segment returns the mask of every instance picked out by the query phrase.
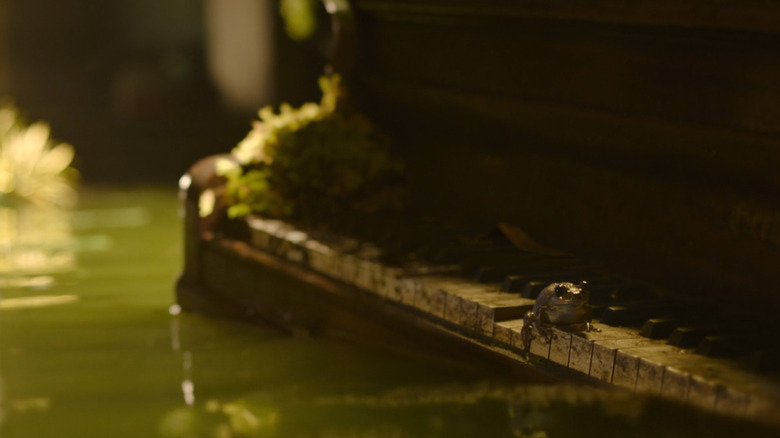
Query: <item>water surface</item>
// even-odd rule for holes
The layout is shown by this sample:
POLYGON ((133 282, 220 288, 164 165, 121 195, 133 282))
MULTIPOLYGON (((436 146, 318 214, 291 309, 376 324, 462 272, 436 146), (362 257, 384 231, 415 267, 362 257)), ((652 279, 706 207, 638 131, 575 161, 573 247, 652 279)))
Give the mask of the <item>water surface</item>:
POLYGON ((181 237, 175 192, 168 190, 115 189, 85 191, 77 212, 0 212, 0 436, 10 438, 79 437, 423 437, 690 436, 697 434, 728 436, 735 433, 762 434, 765 430, 620 391, 567 385, 546 385, 494 375, 491 371, 413 351, 392 350, 362 342, 326 337, 295 337, 265 327, 172 311, 174 283, 181 266, 181 237))

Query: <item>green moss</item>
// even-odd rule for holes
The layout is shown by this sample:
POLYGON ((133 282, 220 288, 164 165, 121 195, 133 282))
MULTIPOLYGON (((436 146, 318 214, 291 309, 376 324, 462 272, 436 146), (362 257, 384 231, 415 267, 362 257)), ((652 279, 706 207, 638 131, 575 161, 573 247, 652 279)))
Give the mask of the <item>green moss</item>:
POLYGON ((254 123, 252 131, 231 151, 235 160, 224 159, 217 162, 217 173, 227 179, 223 200, 227 205, 229 217, 238 217, 253 213, 276 217, 287 217, 298 215, 315 205, 330 208, 354 208, 364 210, 399 208, 402 204, 403 191, 401 183, 402 165, 388 154, 388 142, 365 116, 353 110, 347 103, 339 76, 335 75, 319 80, 323 95, 319 103, 307 103, 297 109, 283 103, 277 114, 268 106, 259 111, 259 120, 254 123))

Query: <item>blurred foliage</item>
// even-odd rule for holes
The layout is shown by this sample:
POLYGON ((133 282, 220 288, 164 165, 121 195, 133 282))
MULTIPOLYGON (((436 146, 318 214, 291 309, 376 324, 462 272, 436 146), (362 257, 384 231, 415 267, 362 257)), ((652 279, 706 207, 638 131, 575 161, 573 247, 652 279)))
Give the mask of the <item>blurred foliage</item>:
POLYGON ((279 8, 280 14, 284 22, 286 34, 293 40, 298 41, 307 39, 314 35, 317 29, 317 12, 318 0, 280 0, 279 8))
POLYGON ((39 122, 29 124, 21 117, 18 110, 12 105, 0 106, 0 205, 14 205, 27 202, 42 205, 71 206, 76 202, 75 184, 79 174, 70 166, 75 155, 72 146, 64 143, 56 143, 50 137, 50 129, 47 123, 39 122))
MULTIPOLYGON (((274 217, 290 217, 310 208, 350 208, 368 211, 400 208, 403 204, 402 165, 389 156, 387 141, 367 118, 349 107, 339 75, 320 78, 320 87, 323 93, 320 103, 306 103, 298 109, 284 103, 276 114, 270 106, 261 109, 250 133, 232 151, 232 159, 223 158, 217 161, 217 174, 228 180, 221 198, 226 204, 229 217, 238 217, 253 213, 274 217)), ((201 215, 209 215, 217 201, 213 192, 205 191, 201 198, 201 215)))

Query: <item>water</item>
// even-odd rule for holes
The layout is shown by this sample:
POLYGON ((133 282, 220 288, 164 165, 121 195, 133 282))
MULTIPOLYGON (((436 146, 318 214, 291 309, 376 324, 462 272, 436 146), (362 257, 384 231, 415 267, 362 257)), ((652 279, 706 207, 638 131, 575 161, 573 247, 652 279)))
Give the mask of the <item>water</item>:
POLYGON ((619 391, 569 385, 548 385, 496 375, 491 371, 413 351, 397 351, 352 340, 288 336, 271 328, 172 312, 174 282, 181 265, 181 240, 175 192, 168 190, 87 190, 77 211, 69 213, 0 210, 0 436, 8 438, 89 437, 430 437, 690 436, 701 434, 718 436, 770 434, 764 429, 619 391))

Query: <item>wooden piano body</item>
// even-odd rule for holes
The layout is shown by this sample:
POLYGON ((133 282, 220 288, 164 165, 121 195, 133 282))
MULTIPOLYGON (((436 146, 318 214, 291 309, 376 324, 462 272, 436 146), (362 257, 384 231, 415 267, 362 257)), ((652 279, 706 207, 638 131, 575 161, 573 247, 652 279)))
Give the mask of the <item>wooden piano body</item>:
MULTIPOLYGON (((409 215, 444 218, 465 233, 491 229, 503 222, 523 229, 543 245, 576 256, 577 266, 595 264, 610 277, 645 284, 675 301, 701 303, 703 311, 690 307, 690 314, 709 313, 694 323, 676 306, 681 322, 665 327, 669 314, 634 309, 632 299, 603 303, 598 333, 571 333, 558 330, 551 344, 535 339, 527 359, 519 337, 523 314, 533 303, 534 291, 501 287, 507 280, 481 279, 459 268, 390 266, 375 256, 377 245, 347 232, 325 234, 313 228, 254 217, 241 223, 204 221, 198 217, 197 200, 201 190, 216 183, 211 158, 194 165, 182 190, 186 228, 186 264, 177 295, 185 307, 225 305, 286 325, 313 326, 352 319, 357 311, 412 337, 419 330, 452 341, 456 347, 501 358, 518 366, 562 372, 671 397, 725 413, 747 415, 780 425, 777 319, 780 302, 780 5, 765 1, 641 0, 628 6, 617 0, 600 0, 584 5, 567 1, 354 0, 352 14, 343 21, 339 55, 357 105, 392 135, 394 152, 405 161, 414 188, 409 215), (705 331, 707 345, 668 342, 669 332, 719 322, 730 329, 705 331), (665 335, 640 336, 650 318, 665 335)), ((492 249, 481 266, 511 264, 510 274, 524 273, 520 255, 513 253, 499 263, 492 249)), ((546 282, 555 276, 535 274, 546 282)), ((481 262, 471 252, 469 263, 481 262)))

